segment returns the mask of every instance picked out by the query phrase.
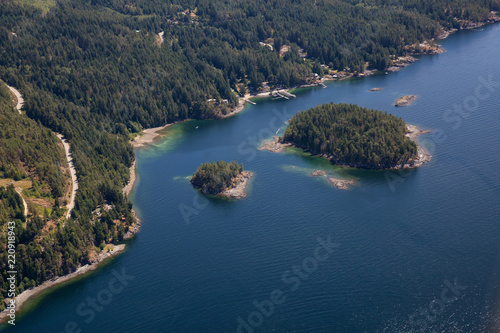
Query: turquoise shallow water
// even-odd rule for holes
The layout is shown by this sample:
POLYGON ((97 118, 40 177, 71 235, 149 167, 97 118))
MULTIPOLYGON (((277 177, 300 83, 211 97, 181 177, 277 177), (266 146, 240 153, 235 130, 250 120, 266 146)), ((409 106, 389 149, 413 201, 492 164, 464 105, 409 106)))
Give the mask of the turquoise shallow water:
POLYGON ((30 313, 19 318, 13 332, 64 332, 73 327, 84 332, 239 332, 264 332, 498 332, 500 265, 500 174, 499 167, 500 84, 484 88, 484 80, 500 83, 500 26, 494 24, 479 31, 460 32, 441 43, 448 52, 437 56, 424 56, 416 63, 397 73, 331 83, 327 87, 302 90, 290 101, 260 101, 237 116, 218 121, 193 121, 172 126, 166 137, 152 148, 137 150, 139 181, 132 200, 143 218, 143 227, 126 252, 93 275, 52 292, 30 313), (403 173, 341 169, 331 166, 323 160, 295 152, 276 154, 255 149, 257 143, 271 136, 292 114, 330 101, 353 103, 390 112, 433 133, 421 137, 421 141, 434 155, 432 162, 424 167, 403 173), (199 164, 220 159, 242 161, 246 169, 256 172, 246 199, 234 202, 205 199, 193 191, 188 179, 199 164), (354 177, 358 183, 347 191, 338 190, 321 178, 309 177, 309 172, 323 167, 338 177, 354 177), (401 109, 393 106, 396 97, 414 93, 420 98, 410 106, 401 109), (122 272, 131 277, 120 285, 109 282, 122 272), (87 303, 89 298, 99 298, 103 303, 93 310, 87 303), (320 246, 329 239, 337 245, 331 249, 320 246), (368 92, 372 87, 383 87, 381 92, 368 92))

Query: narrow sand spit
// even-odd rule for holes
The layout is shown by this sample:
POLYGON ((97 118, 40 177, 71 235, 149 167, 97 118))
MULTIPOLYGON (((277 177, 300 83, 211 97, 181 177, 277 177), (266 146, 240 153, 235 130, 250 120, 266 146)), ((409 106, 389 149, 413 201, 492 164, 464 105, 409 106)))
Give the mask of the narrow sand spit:
POLYGON ((161 131, 171 126, 176 123, 171 123, 173 124, 166 124, 168 125, 153 128, 145 129, 140 136, 136 137, 135 139, 131 141, 131 143, 134 148, 138 148, 146 146, 152 143, 157 138, 161 135, 161 131))

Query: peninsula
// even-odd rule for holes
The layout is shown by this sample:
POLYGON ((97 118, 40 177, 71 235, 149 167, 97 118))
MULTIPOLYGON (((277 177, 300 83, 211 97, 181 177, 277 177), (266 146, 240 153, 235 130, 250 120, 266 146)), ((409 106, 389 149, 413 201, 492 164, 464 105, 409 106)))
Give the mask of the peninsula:
POLYGON ((235 161, 228 163, 224 161, 217 161, 219 162, 205 163, 200 166, 191 178, 191 182, 195 188, 199 188, 203 194, 219 196, 228 198, 239 199, 246 196, 246 187, 250 178, 254 175, 252 172, 244 171, 243 164, 239 164, 235 161))

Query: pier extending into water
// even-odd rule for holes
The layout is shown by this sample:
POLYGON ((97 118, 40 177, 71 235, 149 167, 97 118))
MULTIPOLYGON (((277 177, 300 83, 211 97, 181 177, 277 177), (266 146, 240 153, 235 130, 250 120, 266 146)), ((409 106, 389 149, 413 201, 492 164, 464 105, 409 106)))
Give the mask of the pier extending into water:
POLYGON ((272 92, 271 95, 276 98, 284 98, 288 100, 290 98, 296 98, 296 95, 292 94, 285 90, 276 90, 272 92))

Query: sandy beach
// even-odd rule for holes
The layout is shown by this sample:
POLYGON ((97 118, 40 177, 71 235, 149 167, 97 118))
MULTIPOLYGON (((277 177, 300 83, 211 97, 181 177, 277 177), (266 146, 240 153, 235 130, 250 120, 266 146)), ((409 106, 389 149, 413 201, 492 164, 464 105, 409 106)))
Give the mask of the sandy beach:
POLYGON ((124 195, 128 197, 130 194, 133 188, 136 181, 136 161, 135 159, 131 167, 130 168, 130 179, 126 186, 123 189, 123 191, 124 195))
POLYGON ((164 126, 146 129, 141 133, 141 135, 132 140, 131 143, 134 148, 138 148, 146 146, 150 144, 155 141, 155 139, 161 136, 161 131, 171 126, 176 123, 172 123, 164 126))
POLYGON ((228 113, 219 117, 222 119, 230 117, 237 114, 241 112, 245 109, 247 101, 246 102, 246 98, 240 98, 238 102, 238 106, 235 109, 228 113))

